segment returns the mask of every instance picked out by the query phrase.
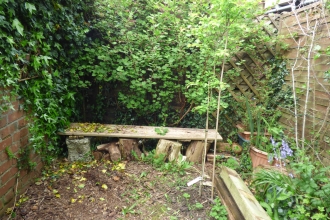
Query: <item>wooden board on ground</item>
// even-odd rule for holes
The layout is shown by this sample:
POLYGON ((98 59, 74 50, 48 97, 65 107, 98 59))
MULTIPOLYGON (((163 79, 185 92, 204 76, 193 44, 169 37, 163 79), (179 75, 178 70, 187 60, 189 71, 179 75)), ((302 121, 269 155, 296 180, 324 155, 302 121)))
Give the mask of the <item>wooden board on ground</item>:
POLYGON ((228 217, 231 219, 261 220, 272 220, 261 206, 243 181, 237 173, 233 170, 229 168, 223 166, 220 173, 220 177, 215 177, 215 186, 222 201, 230 212, 228 217))
MULTIPOLYGON (((186 128, 166 127, 145 126, 125 125, 101 124, 92 124, 94 125, 89 127, 90 123, 71 123, 70 127, 63 132, 59 132, 58 135, 77 136, 82 136, 105 137, 130 138, 139 138, 166 139, 177 140, 181 139, 196 140, 205 140, 205 130, 203 129, 186 128), (155 129, 159 128, 162 131, 168 130, 167 131, 162 134, 158 134, 155 129)), ((222 139, 221 135, 214 129, 208 129, 208 140, 215 140, 216 136, 218 141, 221 141, 222 139)))

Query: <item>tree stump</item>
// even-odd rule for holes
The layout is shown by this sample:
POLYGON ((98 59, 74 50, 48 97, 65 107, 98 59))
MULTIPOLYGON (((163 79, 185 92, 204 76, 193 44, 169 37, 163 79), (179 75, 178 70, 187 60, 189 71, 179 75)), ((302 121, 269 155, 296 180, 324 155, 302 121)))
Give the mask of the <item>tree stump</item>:
POLYGON ((160 139, 157 145, 155 155, 157 156, 161 154, 164 154, 165 156, 164 160, 168 159, 170 161, 175 161, 178 159, 182 145, 180 142, 177 142, 168 140, 160 139))
POLYGON ((135 139, 119 139, 119 149, 121 153, 122 158, 125 160, 134 160, 134 156, 132 154, 133 150, 140 159, 141 156, 141 152, 139 148, 138 147, 138 141, 135 139))
POLYGON ((100 150, 104 150, 108 152, 110 156, 110 160, 113 162, 116 162, 121 160, 121 154, 118 147, 118 143, 116 142, 112 142, 110 143, 104 144, 97 146, 97 149, 100 150))
MULTIPOLYGON (((186 157, 187 161, 193 162, 200 163, 202 162, 202 158, 204 146, 204 141, 192 141, 188 147, 186 151, 186 157)), ((208 151, 210 147, 210 143, 207 143, 206 148, 206 152, 208 151)))

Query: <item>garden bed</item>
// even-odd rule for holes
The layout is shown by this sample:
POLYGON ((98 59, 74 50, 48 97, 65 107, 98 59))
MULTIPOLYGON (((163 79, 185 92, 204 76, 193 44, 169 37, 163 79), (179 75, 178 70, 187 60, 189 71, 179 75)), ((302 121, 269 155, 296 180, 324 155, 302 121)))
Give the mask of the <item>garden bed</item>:
POLYGON ((211 187, 204 186, 202 192, 202 196, 199 196, 199 183, 193 185, 188 187, 186 183, 199 176, 199 167, 195 166, 189 168, 185 174, 177 172, 169 173, 155 168, 151 165, 147 163, 132 161, 115 165, 107 161, 98 162, 94 161, 88 164, 63 162, 54 164, 51 169, 44 172, 43 177, 39 179, 19 198, 17 198, 18 205, 14 211, 15 219, 210 219, 210 214, 211 208, 215 205, 210 201, 211 193, 211 187))

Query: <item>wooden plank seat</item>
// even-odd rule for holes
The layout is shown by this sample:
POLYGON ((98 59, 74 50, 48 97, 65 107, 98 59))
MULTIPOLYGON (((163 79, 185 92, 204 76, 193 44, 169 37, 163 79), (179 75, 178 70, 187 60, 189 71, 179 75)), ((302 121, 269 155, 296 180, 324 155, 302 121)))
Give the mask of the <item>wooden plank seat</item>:
MULTIPOLYGON (((96 123, 71 123, 69 127, 62 132, 57 133, 60 135, 71 136, 100 137, 109 137, 126 138, 149 139, 159 139, 182 140, 205 140, 205 129, 184 128, 170 127, 145 126, 127 125, 102 124, 96 123), (168 130, 163 135, 156 132, 157 128, 163 131, 168 130)), ((207 141, 214 141, 217 134, 217 141, 222 141, 221 135, 214 129, 208 129, 207 141)))

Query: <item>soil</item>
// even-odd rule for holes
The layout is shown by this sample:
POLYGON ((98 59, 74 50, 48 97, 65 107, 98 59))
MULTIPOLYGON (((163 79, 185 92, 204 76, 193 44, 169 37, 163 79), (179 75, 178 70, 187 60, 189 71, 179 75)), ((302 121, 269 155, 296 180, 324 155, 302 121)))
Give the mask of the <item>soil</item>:
MULTIPOLYGON (((169 173, 155 169, 152 165, 138 161, 131 161, 118 164, 114 164, 107 161, 94 161, 90 163, 78 163, 58 162, 52 165, 51 169, 45 170, 42 177, 35 182, 20 198, 17 198, 18 204, 14 211, 15 215, 14 219, 116 219, 206 219, 210 219, 209 214, 213 205, 211 199, 211 186, 202 186, 202 195, 199 197, 199 183, 187 187, 187 183, 199 176, 201 167, 199 165, 189 168, 183 176, 178 173, 169 173)), ((211 181, 209 178, 205 181, 211 181)))

